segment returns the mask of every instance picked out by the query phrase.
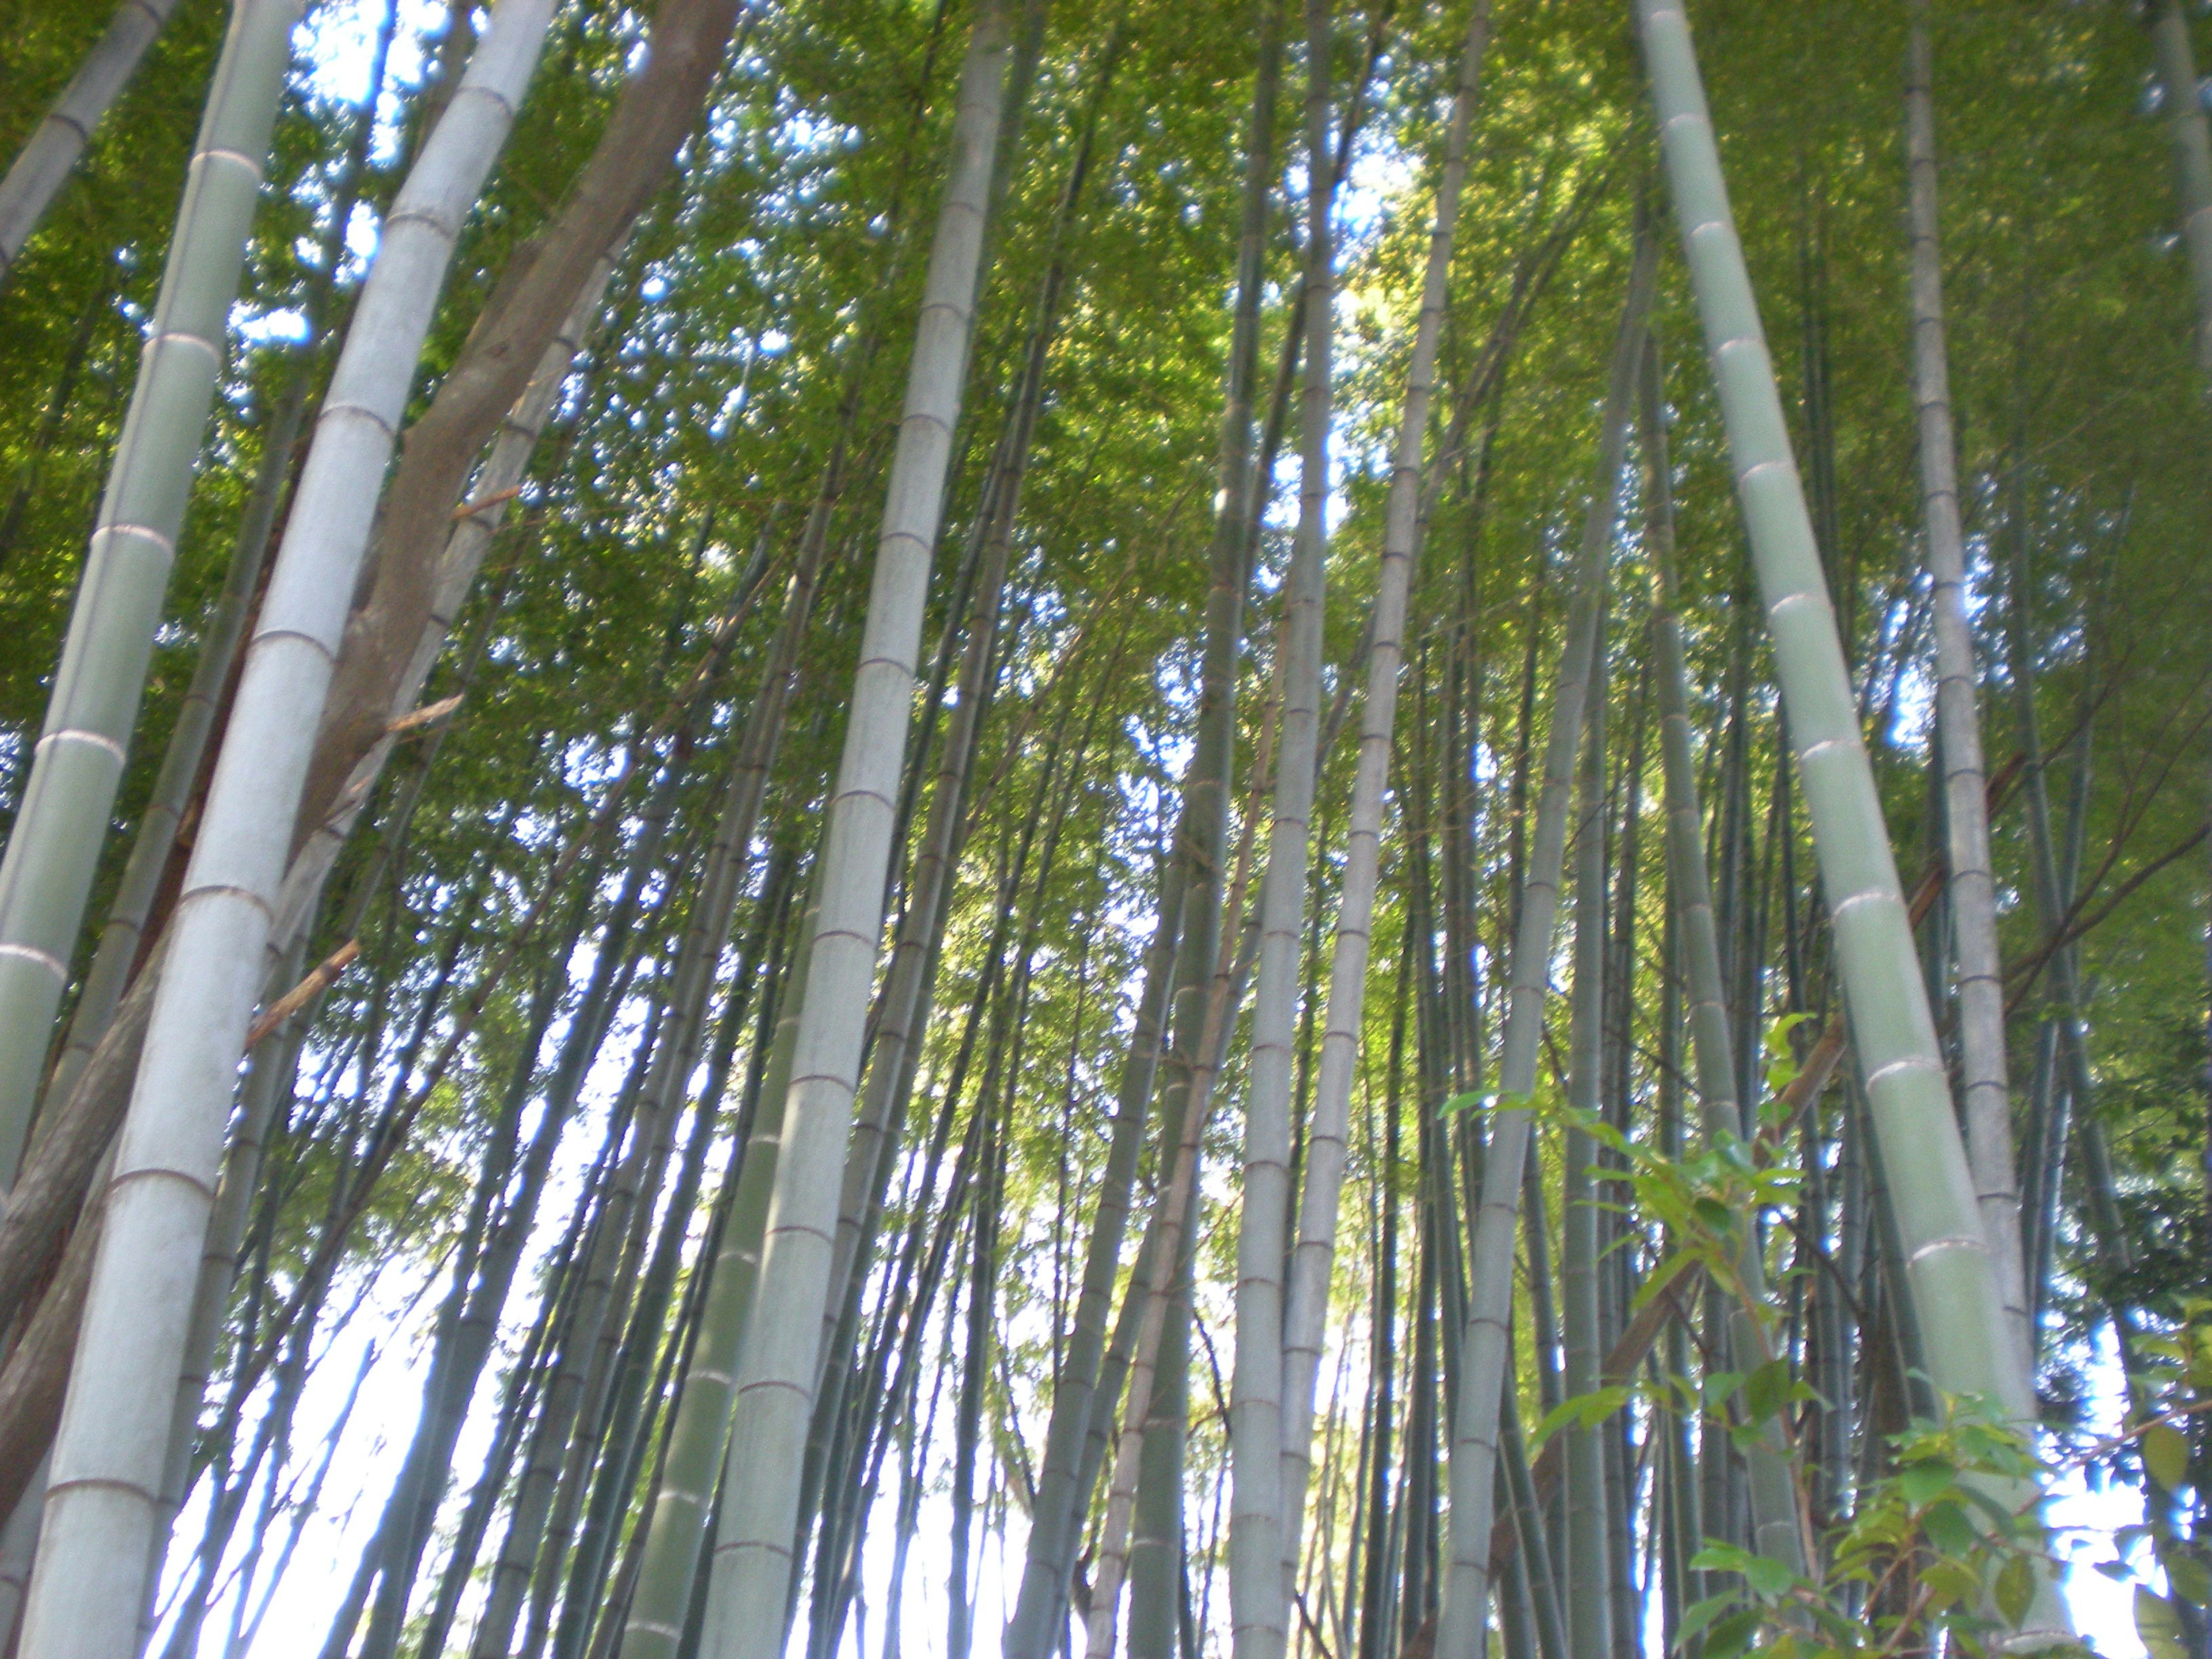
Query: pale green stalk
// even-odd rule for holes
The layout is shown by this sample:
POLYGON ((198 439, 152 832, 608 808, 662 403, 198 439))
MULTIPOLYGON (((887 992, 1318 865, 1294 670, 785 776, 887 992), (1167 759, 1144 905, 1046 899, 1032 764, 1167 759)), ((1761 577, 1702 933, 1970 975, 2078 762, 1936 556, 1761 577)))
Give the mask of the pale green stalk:
POLYGON ((1437 1652, 1460 1659, 1481 1653, 1486 1624, 1499 1414, 1510 1351, 1515 1246, 1572 785, 1595 659, 1604 568, 1618 522, 1626 435, 1656 257, 1652 238, 1639 233, 1611 361, 1604 414, 1554 694, 1534 836, 1529 842, 1514 943, 1496 1103, 1474 1217, 1468 1305, 1463 1331, 1445 1334, 1462 1344, 1449 1449, 1450 1507, 1437 1652))
POLYGON ((1288 1577, 1296 1571, 1310 1465, 1312 1420, 1348 1140, 1351 1101, 1360 1045, 1388 783, 1408 605, 1421 525, 1425 443, 1434 400, 1452 250, 1489 30, 1490 0, 1475 0, 1462 43, 1386 507, 1341 889, 1284 1318, 1283 1455, 1283 1553, 1288 1577))
MULTIPOLYGON (((1577 781, 1575 912, 1566 1089, 1569 1107, 1594 1116, 1601 1110, 1607 896, 1606 759, 1607 690, 1606 605, 1601 599, 1577 781)), ((1608 1522, 1602 1424, 1571 1424, 1564 1428, 1565 1612, 1569 1659, 1613 1659, 1608 1522)), ((1601 1385, 1603 1357, 1599 1303, 1599 1216, 1594 1175, 1598 1144, 1588 1131, 1571 1123, 1564 1133, 1561 1204, 1560 1285, 1563 1383, 1569 1399, 1592 1395, 1601 1385)))
MULTIPOLYGON (((1646 352, 1641 428, 1650 496, 1647 528, 1653 599, 1652 623, 1667 826, 1666 846, 1703 1133, 1709 1146, 1741 1135, 1742 1119, 1735 1082, 1737 1051, 1730 1028, 1705 847, 1688 702, 1688 670, 1674 584, 1673 501, 1659 359, 1655 342, 1646 352)), ((1770 1419, 1745 1453, 1756 1552, 1802 1571, 1806 1559, 1795 1475, 1779 1424, 1770 1419)), ((1771 1345, 1749 1306, 1739 1301, 1729 1310, 1726 1367, 1747 1372, 1771 1358, 1771 1345)), ((1754 1229, 1747 1229, 1735 1268, 1745 1297, 1763 1304, 1766 1292, 1754 1229)))
POLYGON ((504 141, 544 41, 553 0, 509 0, 472 58, 468 76, 395 202, 335 373, 246 660, 177 911, 170 960, 191 970, 165 975, 155 996, 129 1115, 122 1131, 60 1429, 24 1632, 25 1650, 43 1659, 112 1659, 131 1647, 156 1518, 169 1420, 240 1054, 264 973, 270 921, 317 725, 385 471, 455 239, 504 141))
MULTIPOLYGON (((2011 1415, 2031 1419, 2034 1397, 2004 1316, 1884 818, 1726 186, 1686 17, 1678 0, 1638 0, 1638 15, 1663 151, 1692 286, 1715 374, 1730 455, 1820 868, 1838 968, 1934 1383, 1948 1394, 1986 1396, 2011 1415)), ((2026 1622, 2030 1639, 2068 1640, 2063 1609, 2047 1577, 2026 1622)), ((2032 1507, 2038 1496, 2032 1486, 1992 1492, 2009 1507, 2032 1507)))
POLYGON ((13 272, 22 249, 63 186, 98 124, 118 99, 177 7, 179 0, 125 0, 0 181, 0 284, 13 272))
POLYGON ((776 1286, 778 1318, 752 1322, 743 1346, 702 1652, 714 1659, 774 1659, 782 1651, 802 1463, 814 1395, 840 1195, 870 993, 880 947, 886 880, 930 566, 941 520, 945 477, 965 372, 1008 55, 1008 18, 1003 0, 988 0, 977 12, 955 118, 952 162, 937 227, 887 500, 837 784, 828 811, 816 927, 759 1276, 776 1286))
POLYGON ((1967 1153, 2006 1322, 2023 1375, 2033 1375, 2005 1038, 2005 1005, 1988 819, 1986 770, 1978 708, 1978 674, 1966 599, 1966 564, 1959 499, 1941 266, 1929 0, 1911 0, 1905 97, 1911 306, 1920 472, 1937 678, 1936 705, 1948 841, 1948 887, 1956 971, 1960 1080, 1967 1153))
POLYGON ((193 472, 223 356, 228 316, 237 290, 301 0, 238 0, 203 117, 161 290, 108 478, 34 759, 0 866, 0 1182, 12 1182, 47 1056, 49 1039, 132 734, 193 472))
POLYGON ((1291 1201, 1292 1103, 1312 811, 1320 735, 1334 287, 1329 57, 1334 37, 1328 0, 1308 0, 1306 122, 1308 195, 1300 507, 1291 558, 1285 580, 1279 652, 1282 692, 1267 856, 1260 902, 1260 945, 1247 1084, 1229 1428, 1231 1487, 1228 1558, 1235 1659, 1279 1659, 1286 1644, 1290 1609, 1283 1567, 1291 1531, 1283 1501, 1284 1288, 1291 1201))

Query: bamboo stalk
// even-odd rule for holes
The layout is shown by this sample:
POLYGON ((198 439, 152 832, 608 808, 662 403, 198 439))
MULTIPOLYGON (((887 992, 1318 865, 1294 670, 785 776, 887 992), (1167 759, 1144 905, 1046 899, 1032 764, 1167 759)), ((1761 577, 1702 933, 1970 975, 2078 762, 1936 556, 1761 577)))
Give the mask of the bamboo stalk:
POLYGON ((1953 951, 1955 954, 1960 1079, 1967 1152, 1999 1295, 2022 1375, 2033 1376, 2005 1040, 2005 1001, 1986 804, 1987 784, 1978 703, 1978 673, 1966 602, 1966 565, 1960 507, 1944 319, 1929 0, 1911 0, 1905 94, 1913 371, 1923 503, 1936 657, 1936 717, 1940 729, 1953 951))
POLYGON ((238 1058, 257 991, 290 825, 380 479, 455 237, 504 139, 544 39, 551 0, 517 0, 474 55, 465 86, 401 191, 348 336, 246 663, 179 908, 173 960, 193 963, 191 975, 167 975, 155 1000, 131 1115, 125 1124, 61 1431, 24 1634, 30 1650, 43 1656, 109 1656, 128 1644, 141 1601, 137 1581, 151 1547, 169 1409, 238 1058))
POLYGON ((24 246, 61 191, 93 133, 132 78, 145 55, 176 10, 179 0, 122 0, 112 21, 0 180, 0 284, 11 275, 24 246))
MULTIPOLYGON (((1929 1010, 1915 963, 1908 917, 1741 246, 1686 21, 1678 0, 1638 0, 1638 21, 1677 216, 1728 429, 1730 456, 1773 644, 1789 729, 1800 770, 1865 1087, 1936 1385, 1950 1393, 1984 1395, 2023 1419, 2033 1413, 2033 1393, 2002 1316, 1972 1179, 1929 1010)), ((2053 1587, 2045 1577, 2027 1626, 2039 1639, 2069 1639, 2053 1587)), ((1992 1492, 2008 1505, 2033 1504, 2033 1489, 1992 1492)))
POLYGON ((1410 597, 1425 493, 1423 454, 1434 401, 1452 252, 1490 27, 1489 0, 1475 0, 1462 40, 1392 472, 1368 659, 1342 888, 1338 907, 1320 1058, 1284 1313, 1282 1553, 1288 1571, 1295 1571, 1310 1470, 1313 1401, 1325 1323, 1379 874, 1384 808, 1410 597))
POLYGON ((742 1352, 702 1651, 719 1659, 769 1659, 781 1650, 806 1428, 817 1384, 821 1321, 827 1304, 835 1226, 871 981, 878 957, 891 836, 928 568, 941 518, 945 471, 964 374, 1007 58, 1008 17, 1002 0, 979 10, 961 85, 951 175, 940 214, 909 379, 906 414, 892 467, 866 628, 850 705, 844 757, 830 809, 819 890, 821 910, 797 1035, 792 1082, 760 1273, 778 1286, 784 1316, 750 1329, 742 1352))
POLYGON ((1235 1659, 1279 1659, 1287 1640, 1296 1542, 1284 1487, 1285 1278, 1291 1200, 1293 1048, 1303 975, 1301 957, 1321 720, 1322 627, 1325 606, 1334 290, 1330 96, 1333 20, 1328 0, 1307 0, 1306 130, 1308 190, 1299 514, 1279 629, 1281 700, 1268 848, 1260 901, 1260 947, 1247 1077, 1229 1432, 1232 1485, 1228 1556, 1235 1659))
POLYGON ((46 718, 0 865, 0 1179, 13 1182, 78 932, 123 771, 203 434, 222 362, 228 314, 235 295, 301 0, 239 0, 198 131, 155 311, 114 454, 46 718))
POLYGON ((1462 1349, 1451 1433, 1449 1561, 1436 1644, 1454 1656, 1479 1652, 1486 1620, 1499 1403, 1505 1375, 1513 1279, 1510 1267, 1528 1141, 1547 979, 1563 865, 1570 794, 1595 661, 1603 570, 1617 525, 1626 435, 1656 259, 1654 239, 1639 228, 1624 310, 1613 343, 1600 441, 1554 696, 1535 823, 1521 890, 1496 1105, 1483 1167, 1480 1206, 1473 1220, 1472 1301, 1459 1340, 1462 1349))

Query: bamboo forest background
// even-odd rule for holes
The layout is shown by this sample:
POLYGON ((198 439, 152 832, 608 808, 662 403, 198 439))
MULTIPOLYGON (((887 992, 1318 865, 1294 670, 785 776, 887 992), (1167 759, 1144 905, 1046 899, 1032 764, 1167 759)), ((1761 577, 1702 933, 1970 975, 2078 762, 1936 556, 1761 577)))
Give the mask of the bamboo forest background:
POLYGON ((751 1656, 1614 1659, 2050 1649, 2212 1655, 2212 1150, 2208 1150, 2212 289, 2211 10, 2197 0, 1 0, 0 331, 0 1637, 28 1658, 751 1656))

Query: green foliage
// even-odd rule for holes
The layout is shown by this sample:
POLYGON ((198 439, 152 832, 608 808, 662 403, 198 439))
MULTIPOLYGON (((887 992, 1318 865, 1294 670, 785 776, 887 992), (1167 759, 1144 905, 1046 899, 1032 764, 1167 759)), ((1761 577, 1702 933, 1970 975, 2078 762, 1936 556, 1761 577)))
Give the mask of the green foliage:
POLYGON ((1984 1481, 2014 1482, 2044 1474, 2023 1436, 1983 1401, 1952 1401, 1942 1423, 1922 1421, 1893 1441, 1893 1472, 1861 1492, 1851 1518, 1825 1541, 1826 1566, 1815 1576, 1798 1575, 1779 1562, 1724 1543, 1708 1543, 1690 1565, 1734 1577, 1730 1588, 1685 1610, 1680 1638, 1685 1650, 1714 1659, 1752 1653, 1786 1659, 1856 1659, 1933 1650, 1939 1630, 1955 1651, 1978 1656, 2000 1652, 2031 1611, 2036 1576, 2048 1559, 2048 1540, 2032 1516, 2015 1516, 1991 1502, 1979 1488, 1984 1481))

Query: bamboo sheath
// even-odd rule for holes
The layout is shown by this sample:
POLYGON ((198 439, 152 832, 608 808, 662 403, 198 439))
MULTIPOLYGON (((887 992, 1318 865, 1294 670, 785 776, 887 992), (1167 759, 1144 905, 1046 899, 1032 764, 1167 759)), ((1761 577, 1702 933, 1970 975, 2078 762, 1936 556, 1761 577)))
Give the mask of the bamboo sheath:
POLYGON ((1515 1240, 1534 1091, 1571 790, 1594 664, 1605 562, 1618 524, 1626 434, 1656 259, 1651 237, 1639 234, 1613 351, 1601 435, 1558 675, 1536 814, 1514 939, 1498 1085, 1473 1231, 1470 1297, 1462 1341, 1449 1450, 1450 1508, 1437 1652, 1468 1659, 1482 1651, 1486 1620, 1500 1405, 1510 1345, 1515 1240))
POLYGON ((1987 780, 1978 705, 1979 678, 1966 603, 1966 566, 1960 506, 1944 321, 1929 0, 1912 0, 1905 89, 1905 116, 1913 377, 1936 672, 1936 707, 1948 855, 1948 891, 1956 970, 1960 1080, 1967 1153, 2008 1330, 2022 1376, 2033 1376, 2005 1039, 2005 1002, 1987 812, 1987 780))
POLYGON ((1281 696, 1269 840, 1260 898, 1260 942, 1247 1081, 1229 1429, 1231 1486, 1228 1553, 1235 1659, 1279 1659, 1285 1646, 1290 1608, 1283 1565, 1289 1552, 1283 1483, 1284 1277, 1289 1249, 1293 1087, 1312 814, 1320 738, 1334 291, 1329 60, 1334 33, 1328 0, 1307 0, 1306 172, 1310 181, 1304 318, 1305 370, 1301 404, 1300 509, 1279 627, 1281 696))
POLYGON ((889 862, 927 578, 941 520, 945 477, 965 371, 1008 56, 1008 19, 1003 0, 991 0, 979 11, 961 81, 948 184, 938 221, 887 500, 837 785, 829 809, 815 927, 760 1272, 784 1316, 752 1323, 743 1346, 702 1652, 715 1659, 771 1659, 781 1650, 804 1450, 815 1390, 839 1199, 867 1009, 880 941, 889 862))
POLYGON ((316 723, 392 445, 456 236, 508 131, 543 43, 552 0, 509 0, 395 203, 333 379, 246 661, 178 912, 170 960, 192 963, 192 973, 167 975, 156 994, 116 1166, 60 1431, 24 1632, 24 1652, 40 1659, 120 1659, 135 1638, 138 1582, 152 1540, 173 1395, 239 1055, 264 967, 264 952, 316 723))
POLYGON ((236 291, 301 0, 238 0, 198 133, 156 307, 109 475, 33 765, 0 866, 0 1177, 12 1183, 138 708, 200 444, 224 354, 228 315, 236 291))
MULTIPOLYGON (((1686 20, 1677 0, 1638 0, 1638 15, 1668 174, 1719 399, 1832 922, 1835 954, 1907 1273, 1921 1316, 1931 1378, 1946 1393, 1982 1395, 2023 1419, 2033 1413, 2033 1394, 1997 1297, 1991 1261, 1890 845, 1726 187, 1686 20)), ((2029 1638, 2066 1639, 2064 1614, 2047 1579, 2027 1621, 2029 1638)), ((2014 1507, 2034 1504, 2033 1489, 1992 1493, 2014 1507)))
POLYGON ((2212 133, 2202 99, 2186 16, 2180 0, 2154 0, 2149 26, 2155 64, 2175 154, 2181 237, 2189 263, 2196 316, 2195 353, 2198 372, 2212 383, 2212 133))
POLYGON ((1310 1472, 1315 1392, 1324 1334, 1363 1015, 1405 629, 1422 520, 1424 447, 1434 399, 1452 251, 1489 31, 1490 0, 1474 0, 1462 49, 1417 323, 1386 507, 1343 874, 1284 1317, 1282 1537, 1285 1584, 1294 1583, 1310 1472))
POLYGON ((94 130, 133 76, 146 53, 177 9, 179 0, 124 0, 108 26, 0 181, 0 284, 12 273, 23 248, 63 186, 94 130))

